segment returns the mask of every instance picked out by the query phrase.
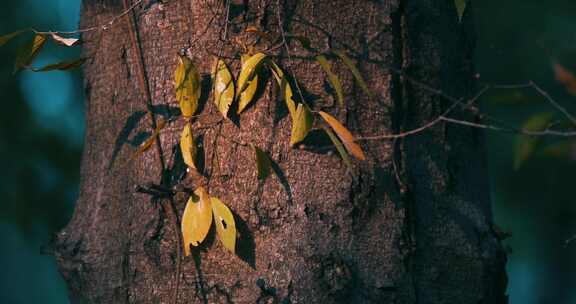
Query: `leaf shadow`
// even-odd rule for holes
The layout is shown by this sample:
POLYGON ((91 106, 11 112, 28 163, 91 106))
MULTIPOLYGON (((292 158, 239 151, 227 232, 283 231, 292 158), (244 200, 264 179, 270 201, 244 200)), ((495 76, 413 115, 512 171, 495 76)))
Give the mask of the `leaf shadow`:
POLYGON ((288 202, 291 206, 293 203, 293 197, 289 183, 287 178, 281 168, 276 161, 271 158, 269 158, 271 163, 271 167, 275 175, 277 176, 280 183, 284 189, 288 197, 288 202))
POLYGON ((112 168, 118 155, 124 144, 129 143, 129 137, 132 132, 137 126, 141 119, 145 116, 146 112, 144 111, 136 111, 129 116, 126 120, 124 126, 116 138, 114 145, 113 151, 108 166, 108 172, 112 168))
POLYGON ((249 229, 247 224, 236 212, 232 211, 239 236, 237 240, 236 247, 236 255, 242 260, 248 264, 251 268, 255 269, 255 243, 252 232, 249 229))

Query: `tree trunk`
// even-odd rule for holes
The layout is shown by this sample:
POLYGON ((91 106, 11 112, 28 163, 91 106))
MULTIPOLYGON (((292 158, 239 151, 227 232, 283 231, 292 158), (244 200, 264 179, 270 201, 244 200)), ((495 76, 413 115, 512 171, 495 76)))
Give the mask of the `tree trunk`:
MULTIPOLYGON (((223 119, 211 99, 209 75, 214 55, 220 53, 236 74, 239 69, 239 42, 265 47, 272 43, 244 29, 252 25, 274 37, 286 36, 288 48, 272 46, 266 53, 293 75, 314 110, 330 112, 358 137, 397 133, 421 127, 443 113, 454 102, 446 96, 472 97, 475 89, 472 60, 474 39, 469 11, 460 25, 452 0, 316 1, 312 0, 146 1, 102 31, 85 32, 85 80, 87 125, 80 194, 72 220, 56 239, 56 256, 61 272, 68 284, 72 303, 419 303, 506 303, 505 257, 493 228, 482 135, 478 130, 439 123, 413 135, 393 140, 361 140, 367 161, 355 161, 351 171, 334 151, 325 148, 323 132, 314 132, 296 149, 289 146, 291 122, 277 85, 270 78, 261 95, 235 122, 223 119), (211 195, 219 197, 235 213, 239 234, 236 256, 225 250, 212 231, 203 245, 181 260, 181 277, 177 278, 180 248, 178 223, 188 197, 180 192, 171 199, 134 191, 137 186, 151 184, 167 187, 208 188, 211 195), (173 74, 178 53, 185 49, 203 74, 202 107, 192 126, 202 145, 200 173, 184 171, 177 147, 184 119, 172 121, 161 131, 159 150, 154 147, 131 161, 137 147, 152 130, 147 108, 156 121, 176 114, 173 74), (306 37, 319 53, 341 48, 353 58, 374 96, 368 98, 344 64, 332 57, 332 69, 344 84, 345 109, 337 105, 326 76, 309 51, 290 35, 306 37), (272 157, 275 173, 263 182, 258 180, 252 144, 259 147, 272 157), (150 89, 151 103, 147 105, 146 86, 150 89), (178 296, 173 298, 179 280, 178 296)), ((123 12, 126 4, 119 0, 83 0, 82 27, 102 25, 123 12)), ((459 107, 449 115, 461 119, 476 119, 459 107)), ((316 129, 324 124, 316 118, 316 129)))

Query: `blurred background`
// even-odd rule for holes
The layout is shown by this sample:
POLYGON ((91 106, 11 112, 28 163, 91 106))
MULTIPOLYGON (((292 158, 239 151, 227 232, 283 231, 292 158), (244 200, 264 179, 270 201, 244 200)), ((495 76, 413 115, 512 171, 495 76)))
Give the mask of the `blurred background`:
MULTIPOLYGON (((14 58, 18 42, 0 47, 0 98, 4 107, 0 112, 0 241, 0 303, 67 303, 65 286, 51 257, 40 253, 42 246, 47 244, 54 233, 63 227, 70 218, 78 189, 80 157, 83 143, 84 121, 81 73, 77 71, 40 73, 24 72, 12 75, 14 58)), ((576 240, 568 245, 565 241, 576 234, 576 212, 574 180, 576 149, 573 142, 551 138, 536 140, 515 135, 491 132, 487 134, 487 148, 495 216, 499 228, 513 235, 505 242, 509 252, 509 295, 512 304, 560 303, 576 303, 576 240)), ((473 9, 478 35, 476 60, 481 82, 492 84, 524 83, 531 80, 539 84, 572 113, 576 113, 576 99, 554 77, 553 63, 559 63, 568 70, 576 71, 576 8, 573 0, 475 0, 473 9)), ((75 30, 79 21, 80 0, 22 0, 2 2, 0 9, 0 35, 31 26, 43 30, 75 30)), ((482 99, 482 111, 512 124, 534 127, 534 121, 546 120, 561 127, 565 122, 543 98, 530 89, 493 90, 482 99)), ((38 66, 79 57, 79 50, 53 47, 50 43, 35 62, 38 66)))

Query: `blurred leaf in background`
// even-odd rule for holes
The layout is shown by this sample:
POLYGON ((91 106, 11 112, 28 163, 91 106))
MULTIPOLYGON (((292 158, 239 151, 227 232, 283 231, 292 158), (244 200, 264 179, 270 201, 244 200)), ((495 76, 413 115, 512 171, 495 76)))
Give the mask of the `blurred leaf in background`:
MULTIPOLYGON (((70 217, 78 189, 80 156, 83 142, 84 125, 82 84, 79 71, 35 73, 31 71, 22 71, 16 75, 12 74, 18 46, 31 39, 30 35, 21 34, 0 47, 0 99, 2 103, 0 114, 0 194, 0 236, 3 248, 0 252, 0 303, 67 303, 66 289, 51 256, 40 254, 42 246, 47 245, 53 234, 63 227, 70 217)), ((23 1, 3 1, 0 10, 0 35, 33 26, 40 30, 67 29, 76 29, 78 24, 80 0, 61 0, 51 1, 27 0, 23 1)), ((46 43, 45 48, 38 56, 34 64, 41 67, 47 64, 78 58, 80 49, 57 48, 53 43, 46 43)))

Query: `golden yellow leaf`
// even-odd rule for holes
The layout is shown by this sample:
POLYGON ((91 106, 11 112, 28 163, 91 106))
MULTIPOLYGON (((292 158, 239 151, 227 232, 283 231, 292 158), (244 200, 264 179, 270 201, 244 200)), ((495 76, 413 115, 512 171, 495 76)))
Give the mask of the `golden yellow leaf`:
POLYGON ((7 43, 14 38, 20 34, 24 32, 26 32, 26 30, 19 30, 2 36, 0 36, 0 46, 2 46, 7 43))
POLYGON ((312 127, 313 123, 313 116, 309 108, 305 105, 300 103, 297 108, 295 116, 292 123, 292 127, 290 143, 292 146, 301 141, 305 138, 312 127))
POLYGON ((187 123, 184 127, 181 135, 180 142, 180 146, 183 159, 185 164, 192 168, 196 169, 195 162, 196 155, 197 151, 192 132, 192 127, 190 123, 187 123))
POLYGON ((76 38, 65 38, 55 33, 50 33, 51 37, 56 43, 69 47, 77 45, 80 43, 80 39, 76 38))
POLYGON ((237 234, 234 217, 232 213, 229 208, 216 197, 211 197, 211 202, 216 229, 218 235, 225 248, 234 253, 235 251, 235 247, 237 234))
POLYGON ((248 105, 253 99, 255 95, 258 88, 258 82, 259 80, 258 75, 254 75, 254 77, 248 82, 248 86, 246 88, 240 95, 237 113, 240 114, 248 105))
POLYGON ((60 70, 62 71, 74 69, 80 67, 86 60, 86 58, 80 58, 75 60, 69 61, 64 61, 53 64, 50 64, 38 69, 32 67, 32 71, 37 72, 43 72, 56 70, 60 70))
POLYGON ((210 229, 212 222, 212 212, 211 201, 205 189, 199 186, 190 197, 186 205, 182 218, 181 226, 185 256, 190 255, 190 245, 197 246, 204 240, 210 229))
POLYGON ((245 108, 252 100, 257 89, 258 79, 258 71, 260 66, 266 57, 266 55, 262 53, 257 53, 244 61, 238 78, 237 86, 236 97, 240 99, 239 107, 237 112, 241 113, 245 108))
POLYGON ((326 127, 323 128, 335 146, 342 159, 347 166, 352 172, 352 164, 349 156, 347 152, 342 143, 332 131, 326 127))
POLYGON ((365 156, 360 146, 354 142, 354 138, 350 131, 343 126, 340 122, 330 115, 322 111, 318 112, 321 116, 331 127, 342 141, 347 150, 355 157, 361 160, 365 160, 365 156))
POLYGON ((184 56, 179 56, 179 63, 175 71, 175 82, 176 98, 180 105, 183 116, 188 117, 193 116, 197 109, 201 91, 201 81, 200 74, 191 60, 184 56))
POLYGON ((296 102, 293 97, 293 91, 289 82, 285 74, 279 66, 275 63, 271 61, 272 72, 279 85, 281 89, 281 94, 284 98, 287 107, 293 120, 295 118, 296 110, 296 102))
POLYGON ((36 34, 32 40, 19 48, 17 56, 15 63, 15 72, 28 67, 39 53, 46 41, 46 37, 40 34, 36 34))
POLYGON ((212 77, 214 85, 214 101, 219 110, 225 118, 234 99, 235 93, 235 88, 233 79, 230 71, 224 61, 220 59, 216 59, 215 64, 214 62, 212 73, 212 77))
POLYGON ((555 63, 553 66, 555 74, 556 80, 565 86, 566 88, 571 94, 576 95, 576 75, 572 72, 562 66, 562 65, 555 63))
POLYGON ((164 120, 160 120, 157 125, 151 136, 144 141, 138 148, 136 152, 134 153, 130 159, 130 161, 134 159, 144 152, 148 150, 156 140, 161 131, 165 126, 166 125, 166 121, 164 120))

